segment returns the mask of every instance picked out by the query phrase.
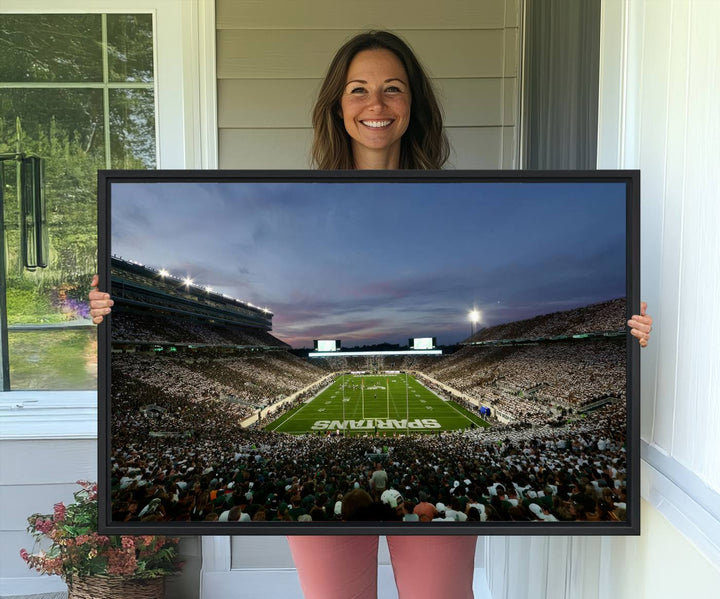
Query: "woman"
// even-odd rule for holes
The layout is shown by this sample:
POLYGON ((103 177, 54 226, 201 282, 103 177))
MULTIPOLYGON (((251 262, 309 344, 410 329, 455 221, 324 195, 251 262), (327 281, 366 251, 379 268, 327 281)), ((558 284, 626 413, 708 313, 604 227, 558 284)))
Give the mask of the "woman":
MULTIPOLYGON (((429 79, 409 47, 399 37, 387 32, 370 32, 357 35, 340 48, 331 63, 322 85, 312 117, 314 132, 312 155, 314 164, 320 169, 440 169, 449 156, 448 143, 442 128, 442 115, 429 79)), ((391 536, 387 539, 400 599, 472 598, 476 536, 391 536)), ((377 536, 295 536, 288 539, 304 593, 308 599, 369 599, 377 596, 377 536)), ((109 295, 94 290, 90 294, 92 320, 98 324, 113 305, 109 295)), ((646 315, 644 302, 640 314, 628 322, 643 348, 647 343, 652 319, 646 315)))

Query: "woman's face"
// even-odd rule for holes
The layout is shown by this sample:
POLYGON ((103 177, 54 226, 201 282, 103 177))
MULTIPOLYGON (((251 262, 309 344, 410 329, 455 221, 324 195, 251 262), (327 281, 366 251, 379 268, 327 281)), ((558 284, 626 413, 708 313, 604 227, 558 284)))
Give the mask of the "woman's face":
POLYGON ((353 154, 357 163, 359 156, 372 154, 399 157, 401 139, 409 124, 411 104, 411 96, 408 77, 401 62, 391 51, 382 49, 360 51, 350 63, 340 104, 345 128, 352 139, 353 154))

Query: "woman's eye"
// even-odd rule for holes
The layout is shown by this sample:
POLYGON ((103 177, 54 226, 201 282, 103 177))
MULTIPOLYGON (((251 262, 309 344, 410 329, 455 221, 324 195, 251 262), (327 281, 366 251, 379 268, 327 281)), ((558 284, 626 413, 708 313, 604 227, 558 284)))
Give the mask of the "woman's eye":
POLYGON ((365 88, 361 87, 354 87, 356 88, 351 88, 350 93, 353 94, 361 94, 366 92, 365 88))
POLYGON ((402 91, 399 87, 395 86, 390 86, 384 91, 392 93, 398 93, 402 91))

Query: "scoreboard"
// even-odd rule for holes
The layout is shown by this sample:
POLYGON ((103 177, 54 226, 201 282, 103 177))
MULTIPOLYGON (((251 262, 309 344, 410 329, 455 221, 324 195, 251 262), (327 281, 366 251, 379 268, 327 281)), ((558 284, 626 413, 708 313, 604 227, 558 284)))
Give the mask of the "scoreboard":
POLYGON ((314 340, 314 347, 315 351, 322 352, 335 352, 340 351, 341 347, 341 340, 314 340))
POLYGON ((425 337, 421 338, 413 338, 409 339, 409 347, 414 350, 430 350, 436 348, 436 337, 425 337))

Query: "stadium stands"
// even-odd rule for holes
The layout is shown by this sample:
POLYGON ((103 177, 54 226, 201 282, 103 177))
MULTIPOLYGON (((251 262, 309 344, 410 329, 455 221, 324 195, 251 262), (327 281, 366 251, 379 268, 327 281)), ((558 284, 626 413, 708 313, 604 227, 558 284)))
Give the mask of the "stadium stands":
POLYGON ((241 521, 337 520, 353 512, 342 498, 359 490, 369 491, 373 461, 381 460, 398 506, 371 506, 351 518, 407 519, 414 505, 432 503, 442 514, 436 519, 511 521, 623 520, 625 511, 626 442, 625 341, 621 334, 625 301, 619 300, 481 330, 460 350, 443 357, 413 356, 336 357, 309 360, 293 355, 286 344, 271 335, 271 313, 219 297, 210 298, 156 282, 156 274, 133 264, 121 279, 133 290, 112 314, 111 488, 113 521, 226 521, 230 510, 241 521), (395 433, 346 437, 334 433, 293 435, 264 431, 264 424, 316 395, 336 373, 355 371, 409 371, 426 385, 473 411, 483 404, 503 418, 492 420, 492 428, 418 435, 395 433), (265 418, 247 427, 261 412, 265 418))

